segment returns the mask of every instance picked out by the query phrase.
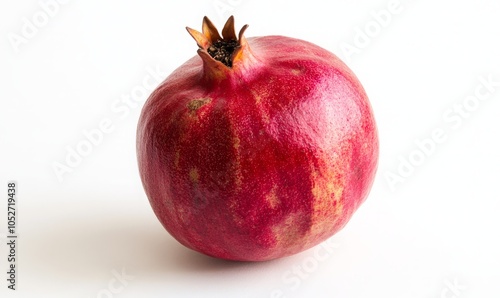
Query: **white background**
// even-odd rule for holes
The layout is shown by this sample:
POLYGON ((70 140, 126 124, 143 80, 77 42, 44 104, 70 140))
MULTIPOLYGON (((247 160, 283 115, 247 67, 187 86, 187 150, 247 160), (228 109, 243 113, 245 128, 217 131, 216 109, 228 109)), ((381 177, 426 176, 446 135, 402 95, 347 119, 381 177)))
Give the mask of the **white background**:
POLYGON ((18 181, 18 292, 7 290, 7 245, 0 246, 1 297, 274 297, 498 297, 500 293, 500 193, 498 189, 500 162, 500 86, 495 87, 480 102, 472 97, 477 89, 486 94, 481 78, 500 82, 500 2, 496 0, 457 1, 403 0, 392 5, 390 0, 362 1, 260 1, 230 0, 210 1, 72 1, 52 7, 49 17, 39 1, 2 1, 0 5, 0 155, 0 233, 6 234, 7 180, 18 181), (152 70, 160 70, 163 78, 196 52, 196 44, 184 29, 185 25, 200 30, 202 16, 207 15, 220 28, 231 13, 235 15, 238 28, 248 22, 247 36, 279 34, 309 40, 333 52, 349 64, 367 90, 378 122, 381 145, 379 169, 371 194, 344 230, 330 239, 328 247, 318 247, 291 257, 263 263, 234 263, 212 259, 186 249, 171 238, 155 218, 140 183, 135 154, 135 132, 139 113, 147 94, 138 95, 130 108, 120 101, 139 89, 152 70), (71 173, 63 173, 61 182, 53 168, 55 163, 65 164, 70 149, 87 140, 83 132, 98 128, 101 121, 111 122, 111 128, 81 161, 74 161, 71 173), (445 140, 424 152, 414 143, 431 137, 437 129, 445 140), (26 22, 36 22, 35 31, 22 37, 26 22), (390 17, 378 22, 376 15, 391 8, 390 17), (401 165, 412 157, 413 171, 401 165), (459 116, 457 108, 466 104, 469 110, 459 116), (121 283, 114 280, 119 274, 127 274, 121 283), (400 179, 391 186, 387 175, 400 179))

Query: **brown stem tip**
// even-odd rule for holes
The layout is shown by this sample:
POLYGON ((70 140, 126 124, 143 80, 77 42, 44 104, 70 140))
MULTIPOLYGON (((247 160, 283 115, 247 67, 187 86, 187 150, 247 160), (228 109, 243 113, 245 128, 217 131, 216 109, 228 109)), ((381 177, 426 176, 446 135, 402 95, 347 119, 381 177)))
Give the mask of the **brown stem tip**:
POLYGON ((222 38, 217 29, 209 19, 205 16, 203 19, 202 28, 202 32, 186 27, 186 28, 189 33, 195 40, 200 49, 205 51, 214 59, 222 63, 231 69, 234 59, 242 51, 242 46, 246 44, 246 41, 243 35, 248 26, 248 25, 243 26, 237 37, 234 27, 234 17, 230 16, 226 22, 222 30, 222 38))

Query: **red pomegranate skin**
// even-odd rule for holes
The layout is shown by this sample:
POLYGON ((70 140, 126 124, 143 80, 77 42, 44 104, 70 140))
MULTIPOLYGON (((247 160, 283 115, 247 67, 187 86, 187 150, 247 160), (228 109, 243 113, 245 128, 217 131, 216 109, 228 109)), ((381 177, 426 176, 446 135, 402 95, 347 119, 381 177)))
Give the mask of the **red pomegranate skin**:
POLYGON ((332 53, 307 41, 281 36, 254 37, 246 39, 240 34, 244 51, 234 59, 232 69, 202 53, 190 59, 171 74, 151 95, 145 104, 138 124, 137 139, 138 164, 143 185, 155 214, 168 232, 183 245, 201 253, 222 259, 246 261, 263 261, 295 254, 322 242, 343 228, 367 196, 373 182, 378 160, 378 137, 372 110, 363 87, 349 68, 332 53))

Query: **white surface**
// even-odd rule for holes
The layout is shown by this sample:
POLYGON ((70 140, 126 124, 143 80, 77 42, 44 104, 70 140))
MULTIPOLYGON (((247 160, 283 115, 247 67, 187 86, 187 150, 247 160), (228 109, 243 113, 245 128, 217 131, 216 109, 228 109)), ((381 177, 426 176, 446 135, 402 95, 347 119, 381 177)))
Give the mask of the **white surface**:
MULTIPOLYGON (((43 11, 38 1, 2 1, 0 5, 0 191, 0 232, 6 233, 6 180, 17 179, 19 186, 19 209, 18 292, 6 290, 6 274, 1 273, 0 292, 2 297, 272 297, 339 297, 497 297, 500 292, 500 194, 498 189, 500 162, 500 85, 465 118, 448 111, 474 93, 482 77, 500 81, 500 2, 495 0, 459 1, 402 0, 399 6, 388 0, 363 1, 245 1, 132 1, 67 1, 16 51, 8 39, 11 34, 21 34, 25 18, 31 20, 43 11), (197 47, 185 30, 186 25, 200 30, 202 16, 208 15, 219 28, 230 14, 235 14, 237 27, 249 22, 248 36, 278 34, 306 39, 334 52, 348 63, 366 88, 376 115, 381 141, 379 172, 369 198, 345 229, 331 239, 329 248, 317 247, 292 257, 264 263, 228 263, 207 258, 182 247, 164 231, 152 212, 141 186, 135 159, 135 130, 144 96, 130 109, 118 101, 135 90, 153 69, 159 68, 165 76, 195 53, 197 47), (52 167, 54 162, 65 163, 68 147, 75 148, 85 137, 82 131, 97 128, 102 120, 111 122, 112 128, 82 161, 59 181, 52 167), (441 129, 445 139, 393 190, 384 176, 389 172, 397 174, 400 157, 418 156, 416 141, 429 138, 435 129, 441 129), (350 56, 343 51, 368 26, 373 37, 358 46, 358 51, 350 56), (374 14, 388 7, 397 12, 382 26, 373 24, 374 14), (116 274, 123 270, 131 277, 122 284, 113 282, 116 274), (461 286, 452 292, 454 282, 461 286), (218 12, 222 4, 228 11, 218 12)), ((0 247, 0 272, 7 272, 6 245, 0 247)))

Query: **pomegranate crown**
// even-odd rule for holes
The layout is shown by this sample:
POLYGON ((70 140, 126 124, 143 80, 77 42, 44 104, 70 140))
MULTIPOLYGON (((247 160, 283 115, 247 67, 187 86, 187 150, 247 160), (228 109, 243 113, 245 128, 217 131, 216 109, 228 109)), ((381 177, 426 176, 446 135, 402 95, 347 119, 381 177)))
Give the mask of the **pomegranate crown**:
POLYGON ((248 25, 243 25, 237 37, 234 26, 234 17, 230 16, 226 22, 222 30, 222 37, 212 22, 205 16, 202 23, 202 32, 186 27, 187 30, 196 42, 199 48, 198 53, 204 61, 220 62, 228 68, 232 68, 235 61, 241 60, 246 44, 246 40, 243 34, 248 27, 248 25))

